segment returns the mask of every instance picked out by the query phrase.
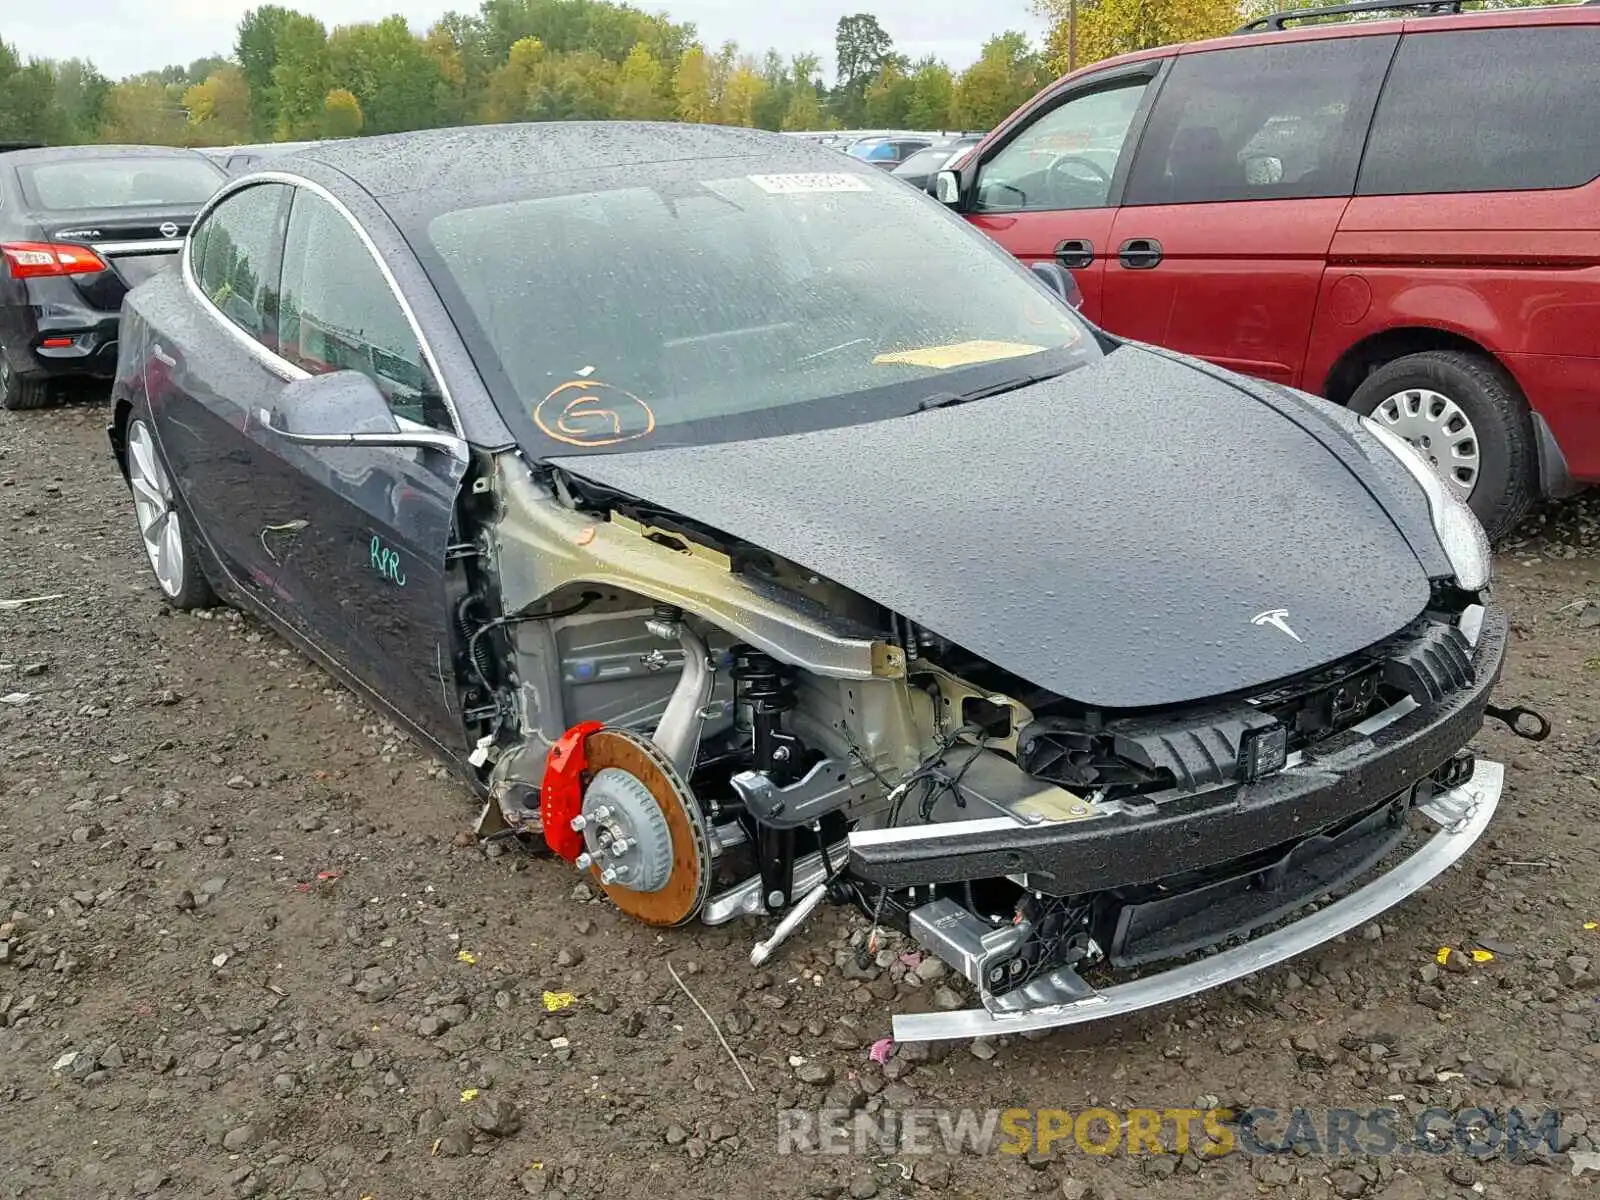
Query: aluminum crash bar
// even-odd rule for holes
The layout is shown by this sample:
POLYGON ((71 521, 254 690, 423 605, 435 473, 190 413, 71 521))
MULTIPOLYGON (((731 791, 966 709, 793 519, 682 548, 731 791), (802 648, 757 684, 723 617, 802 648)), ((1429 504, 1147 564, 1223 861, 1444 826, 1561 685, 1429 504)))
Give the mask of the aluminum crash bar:
POLYGON ((1000 1036, 1075 1025, 1149 1008, 1229 983, 1296 956, 1364 924, 1429 883, 1464 855, 1486 829, 1498 804, 1503 787, 1504 767, 1499 763, 1478 758, 1471 780, 1418 805, 1415 809, 1440 827, 1419 850, 1359 890, 1297 921, 1235 947, 1172 969, 1102 990, 1070 1002, 999 1015, 983 1008, 960 1011, 895 1015, 892 1034, 898 1043, 1000 1036))

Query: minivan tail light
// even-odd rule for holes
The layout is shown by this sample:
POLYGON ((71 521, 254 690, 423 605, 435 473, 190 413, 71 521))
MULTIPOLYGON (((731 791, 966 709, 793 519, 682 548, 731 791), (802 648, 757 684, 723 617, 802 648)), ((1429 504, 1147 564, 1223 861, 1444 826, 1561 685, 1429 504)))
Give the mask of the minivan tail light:
POLYGON ((0 243, 0 251, 13 278, 20 279, 50 276, 65 276, 96 273, 107 269, 107 264, 91 249, 82 245, 31 242, 0 243))

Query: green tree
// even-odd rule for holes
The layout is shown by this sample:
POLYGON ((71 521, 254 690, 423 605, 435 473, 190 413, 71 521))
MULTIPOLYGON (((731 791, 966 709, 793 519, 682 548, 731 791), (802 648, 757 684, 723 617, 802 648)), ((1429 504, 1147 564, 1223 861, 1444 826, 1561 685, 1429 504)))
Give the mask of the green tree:
POLYGON ((0 41, 0 139, 53 143, 63 140, 66 123, 56 101, 57 79, 50 63, 32 59, 25 65, 10 44, 0 41))
POLYGON ((166 85, 153 78, 123 80, 108 91, 102 135, 105 141, 115 143, 182 145, 189 141, 188 121, 181 105, 174 101, 166 85))
POLYGON ((822 106, 814 88, 797 86, 782 119, 781 129, 792 131, 813 131, 823 128, 825 123, 822 106))
POLYGON ((277 44, 277 59, 272 72, 277 111, 276 137, 279 141, 317 138, 321 128, 324 101, 330 88, 330 70, 326 30, 317 18, 292 12, 280 29, 277 44))
POLYGON ((385 133, 431 127, 439 123, 440 66, 400 16, 392 16, 379 22, 339 27, 327 39, 330 82, 349 91, 357 98, 364 117, 364 129, 370 133, 385 133))
POLYGON ((545 50, 538 38, 526 37, 511 45, 506 61, 491 73, 486 83, 482 114, 484 120, 493 123, 527 120, 529 95, 536 67, 545 56, 545 50))
POLYGON ((572 53, 545 56, 536 64, 528 93, 527 114, 532 120, 597 120, 609 118, 613 110, 618 67, 593 50, 586 50, 572 53))
POLYGON ((54 62, 52 66, 55 82, 53 105, 59 112, 59 122, 64 139, 77 143, 96 141, 99 136, 104 117, 105 103, 111 84, 88 60, 73 58, 54 62))
POLYGON ((676 112, 680 120, 693 123, 709 123, 714 120, 716 109, 712 88, 711 67, 703 47, 696 44, 682 54, 673 81, 676 112))
POLYGON ((324 99, 321 121, 321 132, 323 136, 336 138, 355 136, 363 130, 364 116, 358 98, 345 88, 336 88, 329 91, 324 99))
POLYGON ((244 143, 251 136, 249 95, 248 86, 239 67, 229 64, 214 73, 203 82, 190 87, 184 92, 183 103, 188 112, 188 122, 194 144, 203 145, 226 145, 244 143))
POLYGON ((1024 33, 1009 31, 987 41, 978 61, 964 72, 955 84, 952 114, 960 128, 987 129, 997 124, 1038 91, 1041 80, 1040 64, 1024 33))
POLYGON ((857 125, 864 119, 866 105, 865 94, 870 81, 875 77, 893 52, 893 40, 871 13, 859 13, 840 18, 837 24, 835 42, 836 68, 835 108, 846 126, 857 125))
POLYGON ((641 42, 634 46, 622 64, 618 76, 614 115, 620 119, 643 120, 665 120, 672 115, 673 103, 668 95, 666 71, 647 45, 641 42))
POLYGON ((864 95, 864 111, 868 126, 883 128, 902 128, 910 124, 909 112, 915 93, 915 85, 903 61, 896 56, 885 62, 866 87, 864 95))
POLYGON ((736 63, 725 82, 718 100, 718 122, 724 125, 750 127, 755 125, 755 109, 768 85, 759 72, 759 65, 752 59, 747 58, 736 63))
POLYGON ((280 5, 265 5, 246 12, 238 27, 234 53, 244 76, 250 99, 251 136, 258 139, 270 139, 275 135, 279 118, 278 101, 274 72, 278 60, 280 39, 285 28, 297 14, 280 5))
POLYGON ((939 129, 958 123, 953 120, 954 80, 950 69, 936 58, 928 57, 917 62, 911 76, 911 93, 904 121, 908 127, 918 129, 939 129))

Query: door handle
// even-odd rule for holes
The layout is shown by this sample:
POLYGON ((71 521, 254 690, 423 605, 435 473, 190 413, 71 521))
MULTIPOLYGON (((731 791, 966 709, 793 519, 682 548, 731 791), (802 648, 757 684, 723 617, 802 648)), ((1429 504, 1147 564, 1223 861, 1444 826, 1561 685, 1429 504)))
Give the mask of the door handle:
POLYGON ((1067 269, 1083 269, 1091 266, 1094 260, 1094 249, 1092 243, 1085 239, 1068 239, 1062 241, 1055 250, 1055 257, 1058 264, 1067 269))
POLYGON ((1162 260, 1162 244, 1153 237, 1130 237, 1117 248, 1117 259, 1129 270, 1148 270, 1162 260))
POLYGON ((1154 268, 1162 261, 1164 253, 1160 243, 1153 238, 1133 238, 1124 242, 1118 252, 1118 258, 1124 268, 1132 270, 1144 270, 1154 268))

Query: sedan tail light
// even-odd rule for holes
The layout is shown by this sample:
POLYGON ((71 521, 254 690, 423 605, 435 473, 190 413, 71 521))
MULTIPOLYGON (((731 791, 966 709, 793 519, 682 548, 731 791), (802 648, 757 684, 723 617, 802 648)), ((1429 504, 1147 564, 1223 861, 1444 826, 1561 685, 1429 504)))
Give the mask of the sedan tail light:
POLYGON ((29 242, 0 243, 0 251, 13 278, 21 279, 48 276, 65 276, 96 273, 107 269, 107 264, 91 249, 82 245, 29 242))

